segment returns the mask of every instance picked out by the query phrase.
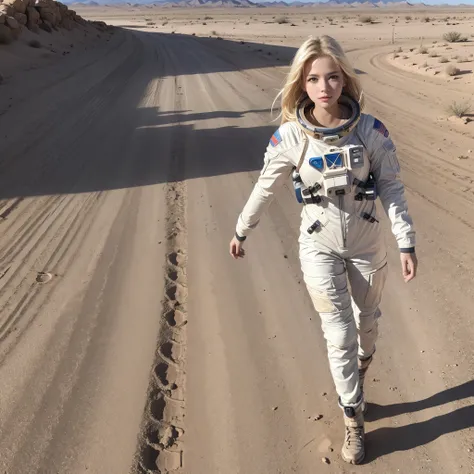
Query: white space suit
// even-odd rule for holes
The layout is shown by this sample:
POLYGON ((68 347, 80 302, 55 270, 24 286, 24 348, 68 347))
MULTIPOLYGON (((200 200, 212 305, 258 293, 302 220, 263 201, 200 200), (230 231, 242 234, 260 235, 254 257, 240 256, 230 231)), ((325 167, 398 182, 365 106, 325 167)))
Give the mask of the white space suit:
POLYGON ((384 209, 391 221, 393 233, 402 252, 413 252, 415 245, 415 234, 404 195, 404 188, 399 176, 400 169, 394 145, 382 123, 370 115, 358 114, 355 126, 345 135, 330 143, 303 130, 301 123, 289 122, 282 125, 271 138, 264 159, 264 165, 257 182, 237 222, 236 235, 245 238, 256 226, 278 187, 298 169, 308 198, 302 209, 299 244, 301 266, 306 285, 315 307, 321 318, 324 336, 327 341, 330 369, 342 406, 356 406, 362 401, 357 366, 357 358, 368 358, 374 353, 377 334, 377 320, 380 315, 379 306, 387 273, 386 250, 377 217, 376 201, 361 197, 361 191, 372 173, 384 209), (350 185, 343 194, 324 196, 324 178, 319 159, 334 148, 352 145, 363 145, 363 161, 348 171, 350 185), (352 298, 348 290, 349 280, 352 298))

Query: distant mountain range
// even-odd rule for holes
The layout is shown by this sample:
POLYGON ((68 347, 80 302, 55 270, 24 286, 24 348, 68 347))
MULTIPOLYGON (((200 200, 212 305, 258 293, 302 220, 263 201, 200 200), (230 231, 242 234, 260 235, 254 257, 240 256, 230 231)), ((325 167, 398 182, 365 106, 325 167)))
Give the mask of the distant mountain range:
MULTIPOLYGON (((140 0, 136 0, 132 3, 128 0, 63 0, 63 2, 69 5, 98 6, 103 6, 107 5, 116 6, 139 6, 143 5, 148 6, 175 7, 222 7, 245 8, 287 7, 320 7, 329 6, 353 8, 360 7, 378 8, 399 6, 402 7, 428 7, 431 6, 424 3, 411 3, 407 1, 399 0, 369 0, 365 1, 353 0, 330 0, 319 2, 307 1, 309 2, 295 1, 290 3, 282 0, 278 1, 267 1, 253 2, 249 0, 140 0)), ((448 5, 436 5, 439 7, 448 5)))

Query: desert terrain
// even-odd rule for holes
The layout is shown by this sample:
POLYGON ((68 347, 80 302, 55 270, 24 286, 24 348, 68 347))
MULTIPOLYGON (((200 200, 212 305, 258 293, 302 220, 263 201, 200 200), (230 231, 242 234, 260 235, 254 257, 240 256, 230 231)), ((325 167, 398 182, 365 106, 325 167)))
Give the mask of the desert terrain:
POLYGON ((0 470, 4 474, 81 474, 174 473, 179 474, 474 473, 474 380, 474 293, 472 284, 474 263, 474 125, 473 118, 474 9, 409 7, 375 8, 228 8, 91 7, 71 5, 84 19, 102 21, 114 28, 98 29, 92 24, 66 31, 23 31, 15 42, 0 45, 0 470), (331 34, 341 42, 361 77, 368 111, 384 121, 396 143, 409 205, 417 229, 418 278, 404 285, 397 250, 387 219, 382 219, 389 251, 390 271, 381 307, 380 338, 366 384, 369 413, 367 417, 367 456, 362 466, 347 466, 340 458, 343 428, 318 317, 304 288, 298 257, 299 206, 288 182, 245 245, 246 258, 235 262, 227 253, 235 222, 261 170, 265 148, 278 123, 272 103, 298 45, 309 35, 331 34), (460 33, 455 42, 445 40, 450 31, 460 33))

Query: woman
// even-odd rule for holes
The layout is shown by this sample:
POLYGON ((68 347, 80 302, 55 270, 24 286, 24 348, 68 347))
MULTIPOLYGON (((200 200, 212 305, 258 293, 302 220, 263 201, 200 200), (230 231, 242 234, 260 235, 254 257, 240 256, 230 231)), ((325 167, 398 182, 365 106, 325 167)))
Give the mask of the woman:
POLYGON ((395 148, 388 131, 381 122, 372 116, 360 113, 363 107, 361 86, 340 45, 330 36, 305 40, 295 55, 285 85, 277 97, 281 96, 281 126, 272 136, 268 145, 261 174, 238 220, 235 235, 230 244, 230 253, 236 259, 244 256, 243 241, 256 226, 278 187, 292 175, 298 201, 303 204, 299 242, 301 267, 309 294, 321 319, 324 336, 327 341, 329 363, 345 422, 345 437, 341 455, 346 462, 358 465, 364 458, 364 403, 363 384, 366 372, 374 354, 377 335, 377 320, 380 316, 379 306, 387 272, 386 250, 376 211, 375 199, 379 195, 399 247, 403 276, 406 283, 416 276, 415 234, 399 176, 400 170, 395 148))

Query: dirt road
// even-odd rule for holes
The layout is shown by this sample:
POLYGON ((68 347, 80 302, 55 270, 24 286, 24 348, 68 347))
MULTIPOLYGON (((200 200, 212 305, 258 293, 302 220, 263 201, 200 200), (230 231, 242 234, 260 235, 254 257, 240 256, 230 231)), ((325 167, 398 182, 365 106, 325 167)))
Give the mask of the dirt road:
MULTIPOLYGON (((402 283, 396 247, 386 222, 390 272, 382 307, 381 336, 375 361, 368 376, 367 395, 371 405, 367 424, 368 454, 365 466, 348 467, 338 457, 343 432, 320 326, 302 282, 297 255, 298 206, 289 187, 284 189, 247 243, 247 258, 235 263, 227 253, 236 218, 258 175, 267 141, 278 124, 270 122, 269 108, 294 47, 117 29, 111 40, 84 56, 67 58, 60 65, 33 71, 34 76, 3 85, 0 122, 0 473, 99 473, 160 472, 195 474, 382 473, 473 473, 474 382, 470 378, 474 362, 472 308, 474 166, 472 159, 456 159, 474 146, 471 132, 435 119, 440 108, 438 78, 428 79, 395 70, 384 57, 392 47, 369 41, 346 46, 361 73, 369 108, 387 124, 398 146, 409 204, 418 232, 419 278, 409 286, 402 283)), ((460 94, 455 82, 442 86, 443 93, 460 94)))

